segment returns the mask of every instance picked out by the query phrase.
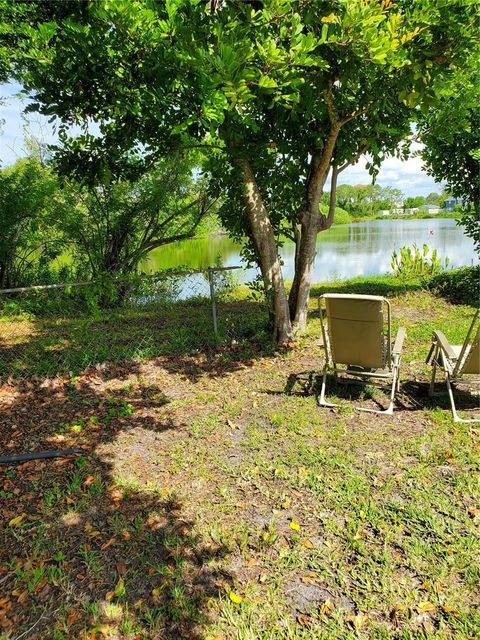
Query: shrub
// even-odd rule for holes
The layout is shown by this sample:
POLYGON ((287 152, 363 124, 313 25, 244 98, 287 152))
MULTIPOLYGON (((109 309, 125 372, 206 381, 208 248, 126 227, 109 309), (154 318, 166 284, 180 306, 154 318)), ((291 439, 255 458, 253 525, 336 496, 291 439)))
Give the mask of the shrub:
POLYGON ((478 305, 480 289, 480 266, 473 266, 455 269, 439 274, 430 279, 425 283, 427 288, 431 290, 436 294, 441 296, 454 303, 461 304, 478 305))
POLYGON ((439 256, 436 249, 432 249, 430 255, 430 249, 428 245, 424 244, 421 251, 415 243, 412 247, 401 247, 398 254, 395 250, 392 255, 391 266, 395 276, 405 279, 428 276, 433 276, 442 272, 448 265, 448 257, 443 263, 439 256))
MULTIPOLYGON (((334 224, 346 224, 351 223, 352 219, 348 212, 344 209, 340 207, 335 207, 334 224)), ((320 204, 320 209, 323 214, 326 215, 328 214, 328 206, 324 204, 320 204)))

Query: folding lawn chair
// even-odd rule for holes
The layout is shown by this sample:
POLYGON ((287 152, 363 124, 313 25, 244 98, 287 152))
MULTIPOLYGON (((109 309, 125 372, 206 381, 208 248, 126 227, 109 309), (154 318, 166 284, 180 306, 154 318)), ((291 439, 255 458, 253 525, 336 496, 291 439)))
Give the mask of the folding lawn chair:
POLYGON ((479 317, 480 309, 477 309, 463 344, 459 346, 451 345, 441 331, 434 331, 432 337, 432 344, 426 362, 432 365, 432 376, 428 395, 433 396, 437 368, 442 369, 444 373, 454 422, 480 422, 480 419, 463 419, 458 415, 455 404, 452 385, 459 382, 468 382, 464 377, 468 375, 476 375, 477 379, 469 382, 479 383, 478 377, 480 373, 480 326, 479 317))
POLYGON ((389 301, 382 297, 350 294, 324 294, 319 299, 319 305, 326 362, 324 367, 321 391, 318 402, 320 406, 334 407, 339 405, 327 402, 325 397, 327 374, 332 366, 336 380, 339 372, 364 379, 376 379, 391 382, 390 404, 386 410, 355 407, 359 410, 392 415, 395 392, 399 389, 399 373, 402 347, 407 331, 403 328, 399 329, 393 346, 391 340, 391 313, 389 301), (347 365, 340 370, 337 365, 347 365), (326 310, 326 323, 324 318, 326 310))

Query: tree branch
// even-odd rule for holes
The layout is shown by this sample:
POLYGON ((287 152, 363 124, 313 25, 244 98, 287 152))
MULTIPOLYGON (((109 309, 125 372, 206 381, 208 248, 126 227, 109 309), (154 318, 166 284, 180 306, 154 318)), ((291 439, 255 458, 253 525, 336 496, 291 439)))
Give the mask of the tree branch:
POLYGON ((321 215, 319 231, 328 229, 332 226, 334 219, 336 199, 336 193, 337 181, 339 170, 338 166, 335 163, 332 168, 331 185, 330 195, 329 200, 329 208, 327 216, 321 215))
MULTIPOLYGON (((199 203, 199 210, 191 227, 188 231, 171 236, 156 239, 150 241, 142 247, 142 252, 149 251, 160 246, 193 237, 194 233, 203 217, 213 205, 212 201, 208 202, 207 198, 203 197, 187 206, 184 210, 188 209, 192 204, 199 203)), ((170 218, 174 217, 181 212, 175 212, 170 218)))
POLYGON ((374 104, 374 101, 370 102, 364 107, 344 116, 339 116, 335 106, 332 91, 333 81, 330 80, 328 87, 324 92, 324 98, 332 127, 336 127, 340 128, 353 119, 367 112, 370 107, 374 104))
POLYGON ((360 158, 368 149, 369 148, 365 145, 366 146, 362 147, 360 151, 352 158, 339 167, 338 168, 338 173, 340 173, 350 166, 357 163, 360 158))
POLYGON ((367 112, 369 108, 373 105, 373 102, 371 102, 363 108, 355 111, 350 114, 339 119, 339 126, 341 127, 353 119, 367 112))

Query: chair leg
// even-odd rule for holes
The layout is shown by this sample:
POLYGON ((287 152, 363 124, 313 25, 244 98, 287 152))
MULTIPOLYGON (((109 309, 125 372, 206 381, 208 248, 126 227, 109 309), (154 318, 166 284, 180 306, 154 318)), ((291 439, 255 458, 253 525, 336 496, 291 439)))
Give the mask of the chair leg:
MULTIPOLYGON (((399 389, 399 367, 395 366, 393 370, 393 376, 390 396, 390 400, 388 408, 384 410, 368 409, 370 408, 352 407, 359 411, 381 414, 390 415, 394 414, 393 413, 395 392, 399 389)), ((339 407, 339 404, 327 402, 326 397, 326 382, 328 367, 325 366, 323 371, 321 391, 317 402, 319 406, 331 408, 339 407)), ((338 373, 334 370, 334 376, 338 373)))
POLYGON ((434 356, 433 360, 432 371, 432 375, 428 393, 430 398, 434 395, 434 391, 436 374, 437 363, 438 351, 434 356))
POLYGON ((388 408, 384 410, 380 410, 358 407, 353 407, 358 411, 388 415, 393 415, 394 402, 394 398, 397 387, 398 375, 398 371, 397 367, 394 367, 393 372, 392 387, 391 385, 390 399, 388 408))
POLYGON ((454 399, 453 390, 450 378, 450 374, 446 371, 445 374, 447 389, 450 401, 453 420, 456 423, 480 423, 480 419, 464 419, 459 416, 457 412, 455 403, 454 399))
POLYGON ((391 414, 393 414, 393 412, 395 392, 398 391, 399 377, 399 369, 396 368, 398 367, 394 367, 393 372, 393 377, 391 393, 390 400, 389 408, 388 408, 386 413, 391 414))
POLYGON ((320 406, 332 408, 340 406, 337 404, 327 402, 325 397, 326 387, 326 381, 328 368, 329 367, 325 366, 323 371, 322 384, 320 395, 318 401, 318 405, 320 406))

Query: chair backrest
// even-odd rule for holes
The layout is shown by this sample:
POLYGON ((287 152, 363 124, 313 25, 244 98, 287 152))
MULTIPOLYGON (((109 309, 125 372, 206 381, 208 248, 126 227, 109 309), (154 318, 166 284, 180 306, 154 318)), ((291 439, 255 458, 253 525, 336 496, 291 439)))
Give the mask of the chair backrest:
POLYGON ((391 366, 391 357, 390 348, 391 338, 390 315, 390 305, 384 297, 349 294, 326 294, 321 297, 325 302, 327 316, 329 344, 333 363, 376 369, 391 366), (385 333, 384 304, 387 309, 387 337, 385 333))
POLYGON ((454 372, 454 375, 471 374, 480 374, 480 326, 478 323, 480 309, 477 309, 461 349, 454 372), (473 341, 471 338, 473 335, 473 341))

